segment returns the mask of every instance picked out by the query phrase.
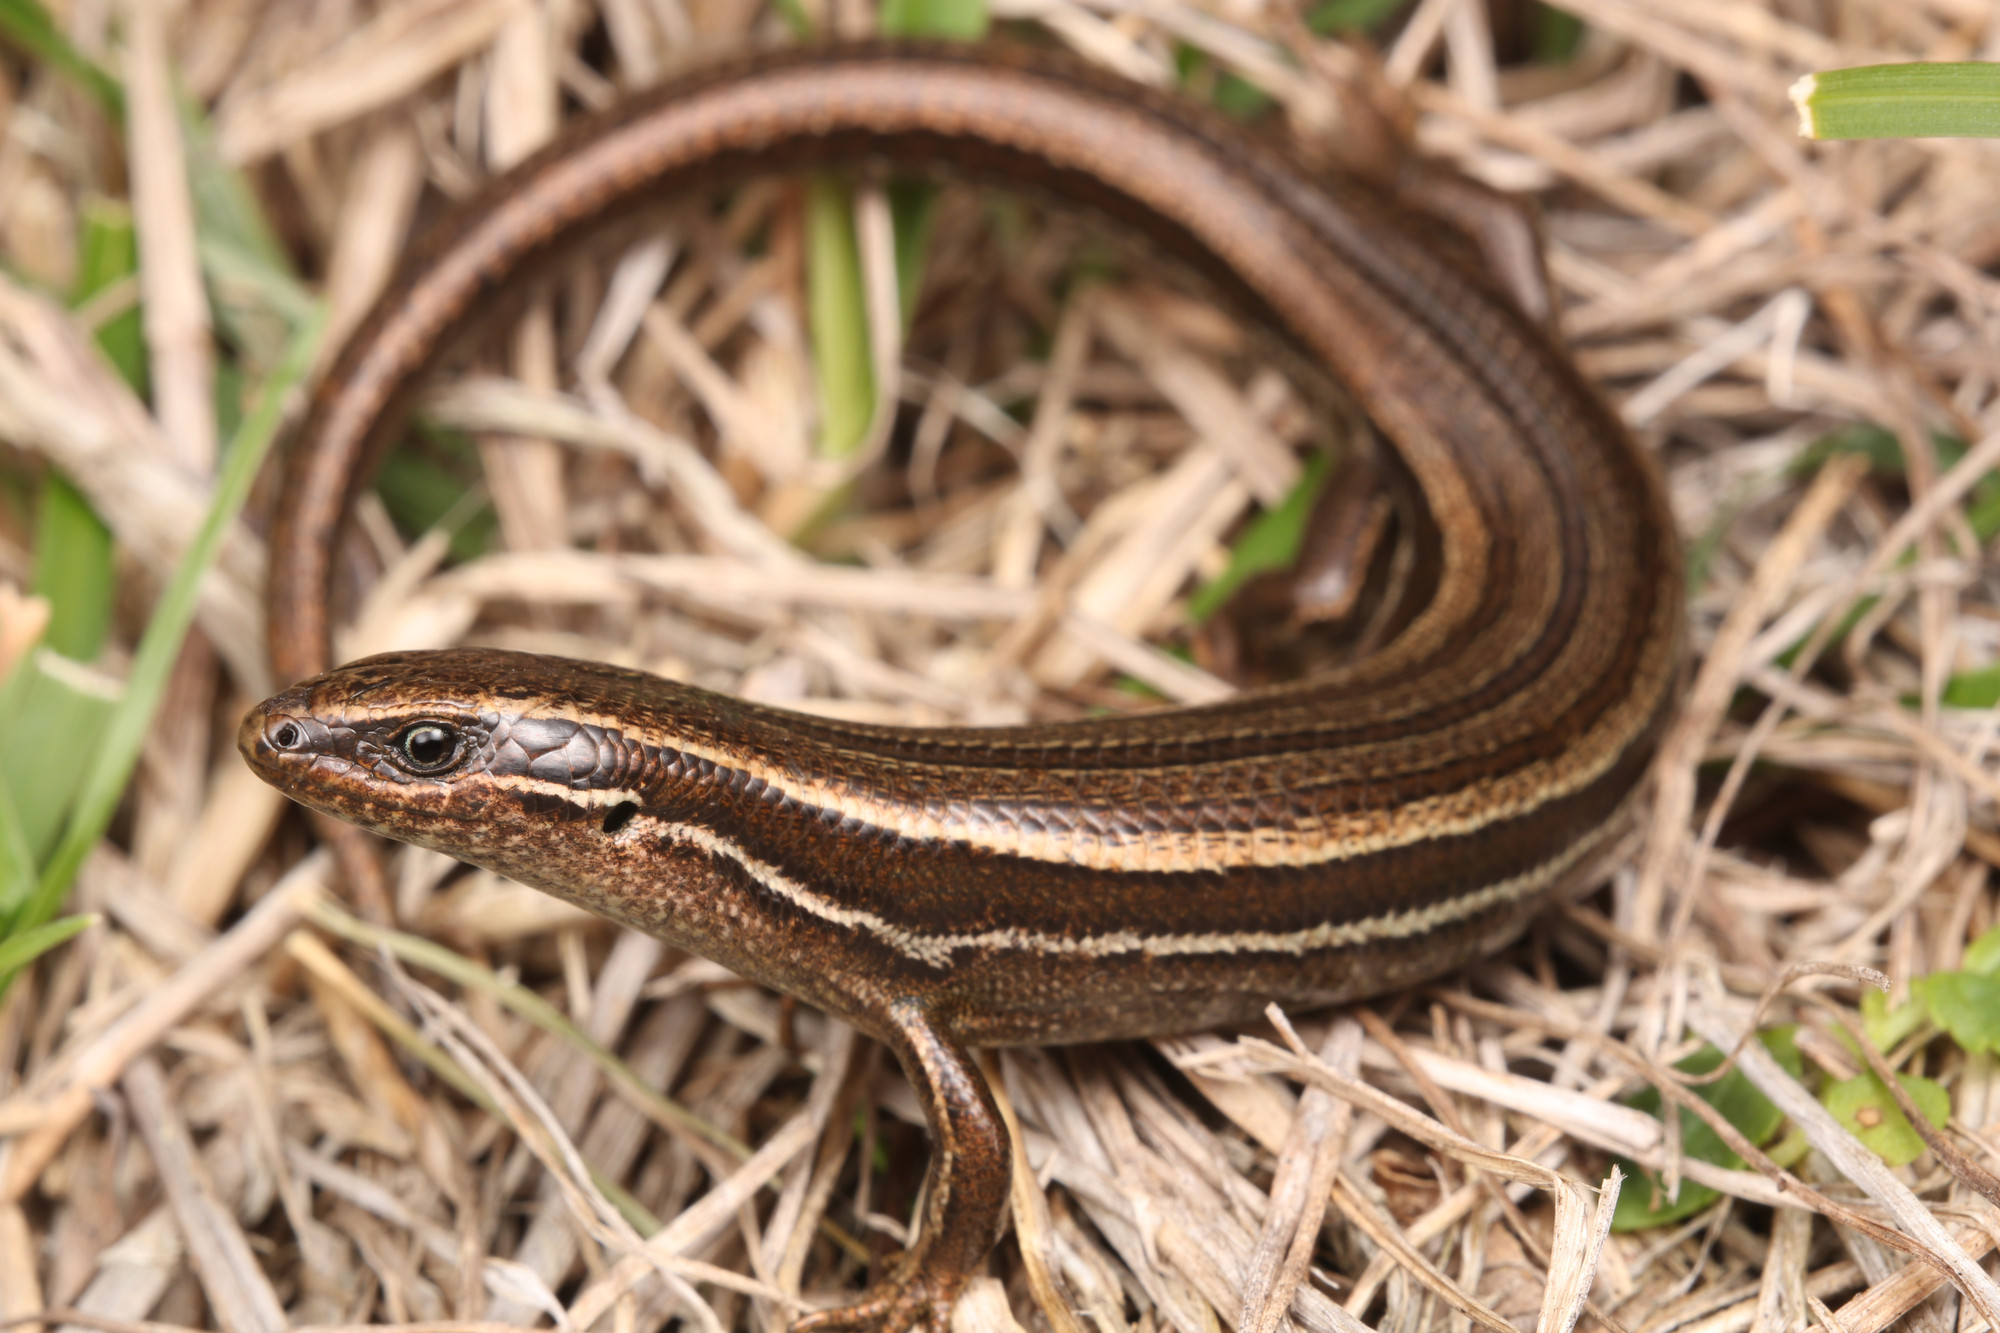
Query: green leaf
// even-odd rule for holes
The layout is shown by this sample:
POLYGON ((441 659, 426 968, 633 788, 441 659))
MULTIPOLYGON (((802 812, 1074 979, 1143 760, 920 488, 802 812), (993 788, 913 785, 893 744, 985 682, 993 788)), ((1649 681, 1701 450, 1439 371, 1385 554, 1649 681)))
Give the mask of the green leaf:
POLYGON ((1307 458, 1300 480, 1278 505, 1261 513, 1243 529, 1232 548, 1230 563, 1221 574, 1192 594, 1188 606, 1189 621, 1200 625, 1216 613, 1247 582, 1262 573, 1292 567, 1302 546, 1307 521, 1330 470, 1330 458, 1316 451, 1307 458))
POLYGON ((1182 43, 1176 46, 1175 57, 1177 76, 1182 89, 1191 96, 1208 101, 1225 114, 1237 119, 1252 119, 1275 105, 1274 99, 1253 83, 1219 66, 1207 52, 1190 44, 1182 43))
POLYGON ((874 409, 875 391, 864 288, 854 227, 851 191, 839 181, 821 177, 809 183, 806 202, 807 262, 809 320, 822 414, 819 450, 824 458, 847 458, 864 442, 874 409))
MULTIPOLYGON (((86 200, 82 210, 77 279, 71 305, 78 307, 105 290, 136 277, 138 260, 136 232, 128 204, 96 195, 86 200)), ((94 338, 129 387, 142 398, 149 394, 148 366, 139 304, 135 285, 132 300, 115 315, 98 323, 94 338)))
POLYGON ((940 193, 936 186, 921 181, 892 181, 886 189, 892 219, 900 317, 906 330, 913 318, 921 291, 940 193))
POLYGON ((2000 973, 2000 923, 1981 933, 1964 951, 1961 967, 1963 971, 1981 975, 2000 973))
POLYGON ((1912 995, 1924 1002, 1932 1020, 1945 1030, 1960 1047, 1969 1053, 2000 1051, 2000 974, 1982 974, 1969 971, 1937 973, 1911 982, 1912 995))
POLYGON ((210 125, 198 104, 184 97, 176 101, 187 151, 187 176, 196 214, 198 252, 219 328, 238 353, 239 368, 262 377, 284 356, 292 332, 316 317, 316 299, 296 278, 287 251, 274 235, 244 175, 218 154, 210 125))
POLYGON ((887 0, 880 10, 879 27, 884 36, 930 37, 964 41, 978 41, 986 35, 990 24, 990 15, 984 0, 887 0))
MULTIPOLYGON (((1832 1083, 1822 1092, 1821 1101, 1842 1125, 1891 1166, 1903 1166, 1924 1152, 1926 1144, 1909 1123, 1886 1086, 1872 1071, 1865 1071, 1857 1077, 1832 1083)), ((1926 1119, 1934 1126, 1942 1126, 1950 1113, 1949 1094, 1936 1082, 1913 1074, 1897 1076, 1926 1119)))
POLYGON ((1945 706, 1966 709, 1989 709, 2000 705, 2000 663, 1987 667, 1955 674, 1948 679, 1940 700, 1945 706))
MULTIPOLYGON (((1622 1158, 1619 1164, 1638 1179, 1620 1195, 1612 1223, 1614 1230, 1627 1231, 1664 1225, 1689 1217, 1720 1197, 1715 1190, 1684 1179, 1677 1200, 1668 1199, 1658 1175, 1622 1158)), ((1776 1133, 1783 1121, 1782 1113, 1734 1067, 1720 1079, 1692 1088, 1752 1143, 1762 1145, 1776 1133)), ((1685 1156, 1733 1170, 1745 1164, 1705 1122, 1677 1108, 1685 1156)), ((1788 1027, 1759 1032, 1760 1039, 1775 1058, 1796 1077, 1803 1073, 1803 1063, 1788 1027)), ((1675 1067, 1685 1073, 1706 1074, 1721 1066, 1723 1054, 1710 1045, 1681 1061, 1675 1067)), ((1626 1104, 1658 1117, 1662 1113, 1659 1092, 1649 1088, 1631 1097, 1626 1104)))
POLYGON ((774 7, 794 38, 800 41, 810 41, 816 39, 816 27, 799 0, 775 0, 774 7))
POLYGON ((2000 485, 1992 484, 1993 479, 1990 473, 1988 478, 1975 485, 1968 498, 1964 512, 1968 525, 1977 539, 1983 544, 1992 541, 1995 536, 2000 534, 2000 485))
POLYGON ((443 526, 450 534, 450 559, 462 563, 493 550, 498 521, 480 486, 472 443, 461 434, 420 427, 417 433, 422 447, 404 447, 391 452, 377 475, 376 491, 401 532, 415 536, 443 526))
POLYGON ((1307 12, 1306 21, 1311 30, 1319 34, 1371 32, 1407 5, 1407 0, 1326 0, 1307 12))
MULTIPOLYGON (((1899 479, 1907 476, 1907 465, 1900 442, 1891 432, 1871 423, 1859 423, 1835 429, 1798 454, 1788 470, 1795 476, 1808 475, 1836 453, 1860 453, 1869 459, 1872 471, 1899 479)), ((2000 534, 2000 471, 1988 471, 1974 484, 1967 498, 1966 519, 1976 538, 1983 544, 2000 534)), ((1930 438, 1939 469, 1947 469, 1957 464, 1968 450, 1965 441, 1944 432, 1933 431, 1930 438)))
POLYGON ((204 234, 200 238, 198 249, 204 275, 215 298, 213 302, 219 326, 240 353, 245 367, 255 374, 266 374, 282 355, 290 332, 311 316, 317 301, 287 273, 267 266, 252 253, 236 245, 204 234))
POLYGON ((0 782, 0 920, 10 915, 19 904, 25 901, 37 882, 36 865, 9 782, 0 782))
MULTIPOLYGON (((1151 703, 1172 703, 1172 699, 1156 687, 1135 677, 1121 673, 1112 681, 1112 688, 1121 694, 1151 703)), ((1104 715, 1114 715, 1110 709, 1104 715)))
MULTIPOLYGON (((1625 1159, 1618 1159, 1621 1168, 1633 1174, 1634 1178, 1621 1193, 1613 1216, 1612 1229, 1623 1233, 1673 1224, 1698 1213, 1720 1197, 1717 1191, 1705 1185, 1685 1179, 1681 1180, 1678 1198, 1671 1198, 1666 1194, 1664 1183, 1655 1173, 1638 1167, 1625 1159)), ((1690 1151, 1689 1156, 1708 1160, 1690 1151)))
POLYGON ((18 932, 0 941, 0 975, 9 976, 41 955, 97 924, 101 918, 95 914, 82 914, 48 922, 34 928, 18 932))
MULTIPOLYGON (((899 312, 906 329, 913 317, 922 286, 939 195, 937 187, 923 181, 893 181, 886 187, 893 229, 899 312)), ((987 35, 992 19, 985 0, 886 0, 879 13, 878 27, 885 36, 937 38, 962 41, 979 41, 987 35)), ((873 411, 873 384, 870 374, 870 417, 873 411)))
POLYGON ((80 662, 93 662, 101 651, 108 632, 116 593, 112 534, 92 510, 83 495, 58 473, 45 475, 37 504, 32 592, 49 600, 51 614, 43 642, 57 653, 80 662))
POLYGON ((315 299, 296 279, 288 251, 271 226, 255 192, 241 170, 220 156, 211 125, 198 102, 184 97, 178 102, 184 140, 187 146, 189 186, 203 243, 223 247, 241 263, 255 270, 257 279, 275 284, 277 291, 274 301, 295 325, 311 315, 315 299))
POLYGON ((1871 988, 1862 990, 1860 1005, 1864 1028, 1871 1043, 1880 1051, 1890 1051, 1919 1029, 1928 1017, 1926 1006, 1914 998, 1890 1010, 1886 993, 1871 988))
MULTIPOLYGON (((15 914, 8 933, 17 934, 51 919, 82 862, 108 826, 139 753, 196 607, 199 585, 241 507, 282 421, 282 406, 309 370, 324 322, 316 317, 299 328, 274 374, 267 379, 228 452, 207 514, 162 594, 136 650, 123 696, 107 718, 102 741, 89 752, 89 763, 61 838, 44 868, 34 895, 15 914)), ((0 990, 10 974, 0 972, 0 990)))
MULTIPOLYGON (((0 688, 0 781, 6 785, 25 853, 31 865, 40 866, 55 846, 121 694, 118 682, 100 672, 42 647, 22 662, 0 688)), ((0 900, 0 923, 19 905, 20 897, 0 900)))
MULTIPOLYGON (((1841 643, 1850 632, 1873 610, 1879 599, 1873 595, 1859 598, 1839 620, 1829 640, 1829 645, 1841 643)), ((1800 635, 1798 639, 1781 651, 1774 659, 1778 665, 1787 668, 1791 667, 1800 652, 1816 631, 1816 627, 1800 635)))
POLYGON ((99 919, 94 913, 64 918, 13 934, 0 942, 0 976, 9 976, 44 953, 96 924, 99 919))
MULTIPOLYGON (((94 661, 102 650, 116 596, 112 534, 68 480, 53 474, 46 478, 37 498, 33 591, 49 600, 52 618, 44 641, 57 652, 80 662, 94 661)), ((83 206, 78 249, 78 269, 72 304, 77 307, 101 293, 134 278, 138 261, 136 235, 128 206, 96 196, 83 206)), ((142 396, 147 392, 146 354, 136 296, 127 307, 97 325, 95 339, 126 383, 142 396)))
POLYGON ((123 117, 122 87, 116 79, 70 44, 53 22, 44 8, 33 0, 0 0, 0 35, 24 51, 75 80, 94 96, 112 117, 123 117))
POLYGON ((1548 4, 1539 3, 1533 6, 1532 40, 1532 63, 1539 65, 1559 65, 1574 59, 1582 45, 1585 27, 1581 19, 1570 13, 1548 4))
MULTIPOLYGON (((1868 458, 1872 469, 1881 475, 1904 478, 1908 470, 1901 443, 1894 433, 1876 424, 1864 422, 1847 424, 1830 431, 1798 454, 1787 469, 1792 476, 1807 476, 1836 454, 1858 453, 1868 458)), ((1944 431, 1931 431, 1930 439, 1938 468, 1948 469, 1962 459, 1967 451, 1965 440, 1944 431)), ((1982 480, 1981 485, 2000 485, 2000 473, 1989 472, 1982 480)))
POLYGON ((1255 84, 1232 72, 1224 70, 1217 73, 1212 99, 1219 110, 1236 119, 1248 120, 1260 115, 1276 104, 1274 97, 1255 84))
POLYGON ((1764 1147, 1765 1155, 1780 1168, 1790 1169, 1806 1158, 1812 1152, 1812 1143, 1803 1130, 1793 1125, 1776 1141, 1764 1147))
POLYGON ((1824 140, 1897 137, 2000 137, 2000 64, 1981 62, 1917 63, 1857 67, 1808 75, 1791 86, 1790 94, 1799 114, 1801 137, 1824 140))

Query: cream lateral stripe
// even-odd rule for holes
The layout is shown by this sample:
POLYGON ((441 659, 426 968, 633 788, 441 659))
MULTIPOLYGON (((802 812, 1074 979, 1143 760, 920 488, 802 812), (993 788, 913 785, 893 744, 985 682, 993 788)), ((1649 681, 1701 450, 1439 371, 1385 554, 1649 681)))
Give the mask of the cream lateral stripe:
POLYGON ((913 960, 935 968, 949 965, 953 953, 962 949, 1001 950, 1093 959, 1136 953, 1153 956, 1195 956, 1270 952, 1301 956, 1323 949, 1359 947, 1377 941, 1421 936, 1552 887, 1602 844, 1608 831, 1620 826, 1630 807, 1629 799, 1609 818, 1548 861, 1477 890, 1423 907, 1287 932, 1246 931, 1191 934, 1152 934, 1130 930, 1075 938, 1016 927, 972 933, 929 934, 901 926, 873 912, 847 907, 812 889, 708 828, 639 815, 618 835, 621 839, 659 836, 735 862, 765 889, 819 920, 866 933, 913 960))
MULTIPOLYGON (((644 808, 645 792, 623 788, 578 788, 562 782, 519 774, 504 776, 481 772, 476 775, 482 784, 494 791, 528 791, 557 798, 585 812, 604 810, 628 802, 644 808)), ((440 786, 452 786, 451 776, 436 779, 440 786)))
MULTIPOLYGON (((1286 827, 1266 826, 1208 833, 1151 831, 1121 837, 1073 827, 1055 833, 1033 829, 1032 806, 991 803, 979 818, 949 817, 947 812, 864 798, 820 782, 797 783, 782 767, 747 762, 741 753, 634 732, 617 719, 587 715, 572 719, 685 755, 764 783, 766 789, 809 809, 824 811, 922 843, 956 843, 1023 860, 1124 872, 1212 871, 1241 867, 1300 867, 1338 862, 1439 838, 1470 835, 1490 825, 1514 819, 1587 788, 1615 764, 1640 730, 1633 715, 1641 711, 1630 703, 1603 716, 1588 735, 1553 762, 1544 761, 1425 800, 1345 818, 1301 818, 1286 827)), ((626 790, 595 790, 519 775, 487 778, 497 785, 526 787, 594 808, 632 799, 644 807, 644 795, 626 790)))

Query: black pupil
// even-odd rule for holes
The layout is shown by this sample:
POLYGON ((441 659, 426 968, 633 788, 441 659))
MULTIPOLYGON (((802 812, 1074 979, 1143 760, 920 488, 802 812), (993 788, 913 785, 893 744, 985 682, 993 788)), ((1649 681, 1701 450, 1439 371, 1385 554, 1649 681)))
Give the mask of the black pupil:
POLYGON ((449 760, 453 752, 453 735, 448 729, 437 725, 425 725, 410 729, 404 738, 403 749, 414 763, 427 767, 439 765, 449 760))
POLYGON ((294 724, 287 722, 278 728, 273 738, 274 744, 280 749, 290 749, 299 743, 298 729, 294 724))

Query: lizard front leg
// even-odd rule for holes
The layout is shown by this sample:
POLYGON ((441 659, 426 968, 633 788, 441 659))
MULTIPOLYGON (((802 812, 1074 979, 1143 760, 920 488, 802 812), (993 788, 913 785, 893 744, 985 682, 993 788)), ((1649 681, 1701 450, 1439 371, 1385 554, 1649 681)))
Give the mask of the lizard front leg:
POLYGON ((897 1333, 921 1321, 926 1333, 948 1333, 953 1305, 963 1286, 997 1238, 1011 1172, 1009 1139, 983 1073, 945 1019, 915 999, 892 1001, 879 1017, 878 1029, 896 1055, 924 1107, 933 1143, 922 1221, 917 1238, 886 1275, 850 1305, 807 1315, 794 1322, 791 1333, 822 1333, 861 1328, 897 1333))

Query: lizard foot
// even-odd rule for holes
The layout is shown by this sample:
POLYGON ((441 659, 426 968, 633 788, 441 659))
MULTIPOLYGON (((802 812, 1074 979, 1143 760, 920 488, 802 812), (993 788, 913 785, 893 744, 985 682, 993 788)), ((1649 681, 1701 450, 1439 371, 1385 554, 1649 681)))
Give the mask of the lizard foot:
POLYGON ((923 1266, 905 1261, 897 1264, 889 1276, 870 1286, 857 1301, 847 1305, 802 1315, 791 1324, 790 1333, 861 1333, 901 1333, 914 1327, 921 1333, 949 1333, 953 1307, 963 1283, 963 1277, 924 1271, 923 1266))

